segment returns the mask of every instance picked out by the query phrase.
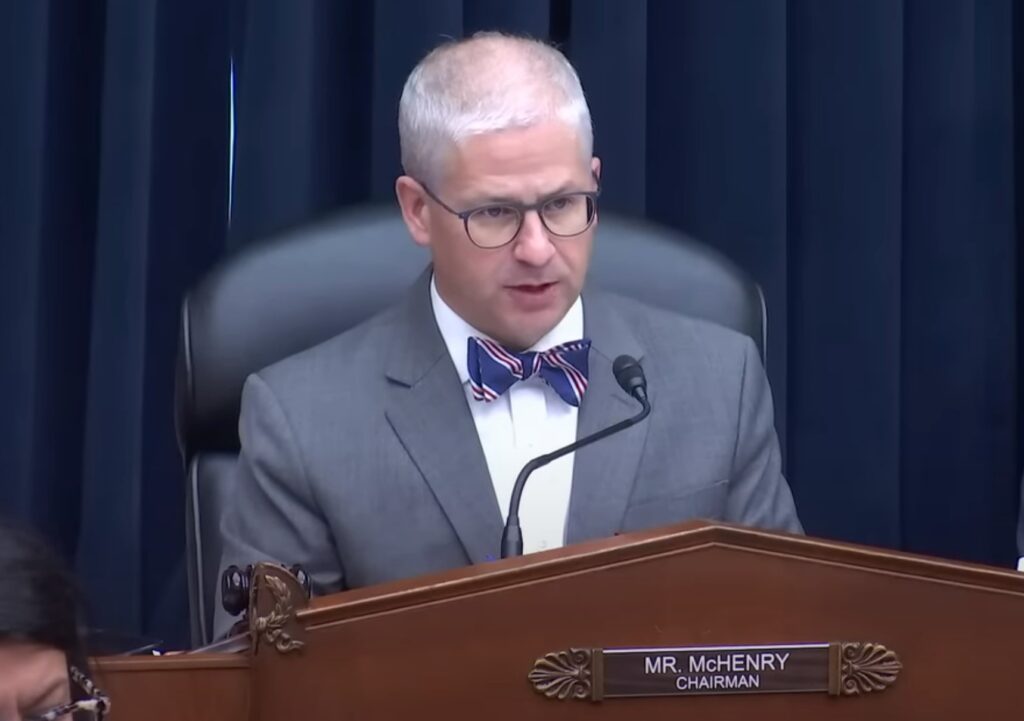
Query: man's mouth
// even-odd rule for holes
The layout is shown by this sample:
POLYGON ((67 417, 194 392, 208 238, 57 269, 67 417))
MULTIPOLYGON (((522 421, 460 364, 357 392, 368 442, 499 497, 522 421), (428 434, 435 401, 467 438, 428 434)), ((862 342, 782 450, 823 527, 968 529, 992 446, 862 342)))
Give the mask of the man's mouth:
POLYGON ((553 281, 548 283, 532 284, 518 284, 509 286, 509 288, 515 291, 531 295, 540 295, 556 284, 553 281))

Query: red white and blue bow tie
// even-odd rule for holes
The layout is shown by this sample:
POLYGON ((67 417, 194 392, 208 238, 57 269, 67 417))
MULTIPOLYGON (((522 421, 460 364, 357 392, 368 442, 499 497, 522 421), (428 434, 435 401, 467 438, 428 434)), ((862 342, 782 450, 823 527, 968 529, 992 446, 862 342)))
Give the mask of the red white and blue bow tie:
POLYGON ((514 352, 489 339, 470 337, 468 341, 467 365, 474 397, 478 400, 493 401, 506 392, 515 382, 529 378, 536 373, 569 404, 578 408, 588 384, 588 357, 591 341, 587 339, 561 344, 544 351, 514 352))

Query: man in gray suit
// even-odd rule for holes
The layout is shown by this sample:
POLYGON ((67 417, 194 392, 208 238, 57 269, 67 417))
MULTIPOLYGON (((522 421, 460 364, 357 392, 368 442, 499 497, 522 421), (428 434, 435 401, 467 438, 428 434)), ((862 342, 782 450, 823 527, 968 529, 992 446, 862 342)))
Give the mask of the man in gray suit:
POLYGON ((638 406, 614 381, 612 359, 632 354, 645 368, 654 410, 646 421, 536 471, 522 496, 521 517, 526 552, 701 517, 801 533, 790 491, 782 475, 769 386, 753 342, 735 332, 583 288, 596 227, 600 163, 592 154, 591 118, 576 73, 558 50, 531 40, 484 34, 435 49, 413 70, 402 94, 399 120, 404 174, 396 182, 397 197, 412 240, 430 250, 433 264, 401 303, 349 332, 253 375, 243 389, 236 499, 222 525, 225 547, 223 566, 269 560, 304 566, 318 594, 496 559, 513 481, 526 461, 629 416, 638 406))

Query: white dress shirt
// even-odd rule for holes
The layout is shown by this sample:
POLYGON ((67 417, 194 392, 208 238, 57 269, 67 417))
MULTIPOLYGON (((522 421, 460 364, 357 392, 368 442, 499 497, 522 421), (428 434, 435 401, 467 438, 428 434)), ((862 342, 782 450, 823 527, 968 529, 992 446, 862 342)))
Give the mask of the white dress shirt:
MULTIPOLYGON (((537 374, 516 383, 496 401, 476 401, 470 386, 467 362, 467 346, 469 336, 488 337, 467 324, 441 297, 432 278, 431 285, 431 300, 435 318, 462 383, 483 450, 503 519, 507 516, 512 489, 518 473, 530 459, 576 441, 578 408, 567 403, 537 374)), ((569 454, 533 472, 521 497, 520 518, 525 553, 563 546, 571 489, 574 454, 569 454)), ((581 339, 583 335, 583 302, 578 298, 559 324, 528 350, 546 350, 555 345, 581 339)))

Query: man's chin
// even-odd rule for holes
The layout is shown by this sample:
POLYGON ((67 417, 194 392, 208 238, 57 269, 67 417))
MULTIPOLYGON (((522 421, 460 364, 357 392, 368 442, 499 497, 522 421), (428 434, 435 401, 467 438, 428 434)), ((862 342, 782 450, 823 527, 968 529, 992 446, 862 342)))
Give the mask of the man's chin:
POLYGON ((558 312, 555 308, 549 308, 545 312, 526 315, 519 314, 513 321, 503 345, 518 351, 523 351, 533 346, 552 330, 564 317, 565 311, 558 312))

